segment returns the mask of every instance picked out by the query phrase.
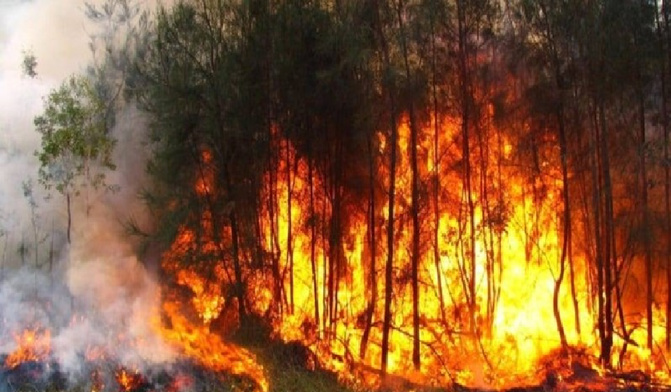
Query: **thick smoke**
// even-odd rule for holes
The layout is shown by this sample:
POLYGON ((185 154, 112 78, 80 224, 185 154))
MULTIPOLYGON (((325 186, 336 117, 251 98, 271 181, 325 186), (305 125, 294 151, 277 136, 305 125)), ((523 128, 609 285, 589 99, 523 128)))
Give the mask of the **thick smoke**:
POLYGON ((142 220, 142 206, 137 197, 144 170, 142 147, 143 116, 131 107, 120 110, 113 133, 118 142, 115 155, 118 170, 109 176, 108 182, 119 185, 120 191, 114 194, 88 194, 92 208, 87 212, 83 200, 74 201, 72 244, 65 242, 65 202, 59 193, 47 194, 37 182, 38 161, 33 153, 40 148, 40 138, 33 125, 33 118, 42 111, 43 97, 70 75, 84 72, 92 57, 88 42, 96 27, 85 17, 83 0, 0 0, 0 159, 0 267, 0 354, 7 354, 17 347, 13 335, 28 327, 50 329, 52 355, 66 373, 76 375, 83 371, 82 364, 87 352, 95 348, 101 349, 121 364, 131 366, 170 362, 174 354, 160 339, 152 328, 158 317, 159 291, 157 284, 137 258, 133 244, 123 230, 122 222, 131 217, 142 220), (38 61, 36 78, 29 78, 22 73, 22 60, 25 52, 33 53, 38 61))

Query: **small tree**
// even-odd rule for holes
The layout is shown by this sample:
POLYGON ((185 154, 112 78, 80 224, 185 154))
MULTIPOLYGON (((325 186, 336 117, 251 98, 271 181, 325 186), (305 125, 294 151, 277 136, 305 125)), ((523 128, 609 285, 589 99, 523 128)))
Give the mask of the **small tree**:
MULTIPOLYGON (((105 172, 116 168, 110 157, 116 141, 108 134, 106 116, 107 112, 105 102, 97 96, 88 78, 73 75, 45 98, 45 111, 33 120, 38 132, 42 135, 41 150, 35 152, 40 161, 39 182, 49 190, 54 188, 66 198, 67 210, 67 241, 71 243, 71 227, 72 223, 71 204, 72 197, 80 194, 81 190, 89 188, 111 190, 115 188, 105 183, 105 172)), ((87 199, 87 214, 90 207, 87 199)))

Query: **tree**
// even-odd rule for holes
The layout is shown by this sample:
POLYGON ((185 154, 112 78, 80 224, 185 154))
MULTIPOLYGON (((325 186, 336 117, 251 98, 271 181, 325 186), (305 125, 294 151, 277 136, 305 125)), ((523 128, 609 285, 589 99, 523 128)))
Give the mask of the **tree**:
MULTIPOLYGON (((95 93, 89 80, 80 76, 72 76, 45 98, 45 111, 34 119, 35 128, 41 135, 41 150, 35 152, 40 161, 39 182, 47 189, 54 189, 66 198, 67 214, 67 241, 71 242, 72 213, 71 208, 72 198, 79 195, 81 191, 89 188, 111 190, 116 188, 106 183, 106 171, 116 169, 111 156, 116 141, 109 135, 106 123, 106 105, 95 93)), ((87 200, 87 213, 90 207, 87 200)))

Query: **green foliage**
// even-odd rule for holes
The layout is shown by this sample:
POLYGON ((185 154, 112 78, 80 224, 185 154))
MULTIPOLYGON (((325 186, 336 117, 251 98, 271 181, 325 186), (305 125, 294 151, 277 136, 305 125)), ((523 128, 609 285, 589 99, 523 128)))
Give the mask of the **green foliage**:
POLYGON ((63 195, 78 194, 83 187, 114 189, 105 182, 105 170, 115 170, 111 155, 116 141, 108 134, 105 115, 107 106, 94 92, 89 80, 83 77, 72 76, 59 87, 51 92, 45 100, 45 108, 43 113, 34 119, 34 123, 42 138, 41 149, 35 153, 40 160, 39 182, 48 189, 54 188, 63 195))

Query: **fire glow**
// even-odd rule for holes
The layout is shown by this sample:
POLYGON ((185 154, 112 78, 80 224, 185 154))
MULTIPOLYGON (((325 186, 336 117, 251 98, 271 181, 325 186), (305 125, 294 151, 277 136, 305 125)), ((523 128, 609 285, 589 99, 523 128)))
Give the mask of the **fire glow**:
MULTIPOLYGON (((595 377, 606 377, 609 367, 623 372, 640 371, 656 383, 669 381, 664 349, 651 353, 642 346, 645 340, 644 319, 640 313, 627 317, 629 337, 615 336, 613 361, 605 366, 598 361, 599 347, 592 285, 594 277, 584 252, 587 245, 575 240, 570 269, 567 265, 557 302, 569 350, 563 353, 553 309, 553 297, 561 266, 561 175, 557 156, 547 155, 542 163, 546 174, 531 181, 520 173, 513 159, 514 149, 500 132, 492 128, 485 133, 495 141, 478 159, 474 175, 490 193, 486 198, 474 191, 474 250, 466 242, 472 233, 465 222, 463 173, 455 167, 460 157, 458 122, 443 118, 437 146, 433 140, 434 122, 420 131, 420 176, 425 180, 434 177, 440 189, 435 200, 424 194, 422 238, 429 238, 433 230, 437 240, 437 250, 428 241, 421 245, 421 261, 419 270, 421 370, 415 371, 412 362, 412 294, 410 286, 411 230, 409 219, 411 202, 410 131, 407 117, 399 126, 399 161, 397 166, 392 321, 387 372, 420 384, 461 385, 502 389, 547 383, 548 379, 573 380, 571 369, 586 369, 595 377)), ((265 179, 268 193, 261 196, 267 208, 261 225, 266 255, 275 262, 282 280, 279 288, 269 272, 249 271, 245 279, 249 303, 257 314, 279 313, 273 324, 275 335, 286 341, 300 341, 317 355, 323 367, 337 372, 346 381, 378 386, 382 342, 384 241, 389 213, 382 197, 372 211, 364 205, 346 212, 341 248, 334 251, 323 228, 312 229, 311 224, 332 214, 327 187, 316 168, 311 179, 309 165, 286 139, 280 143, 277 165, 265 179), (329 260, 334 254, 341 258, 337 263, 329 260)), ((183 228, 164 261, 164 269, 172 272, 179 284, 191 288, 192 304, 205 324, 217 318, 233 296, 226 297, 222 288, 231 284, 234 272, 229 261, 206 268, 207 272, 183 269, 176 261, 194 251, 217 254, 210 215, 203 213, 199 241, 194 233, 183 228)), ((377 189, 387 189, 389 174, 385 159, 386 137, 378 133, 379 152, 374 172, 377 189)), ((193 184, 199 195, 217 191, 210 183, 212 174, 205 170, 193 184)), ((659 307, 655 313, 655 341, 663 342, 665 319, 659 307)), ((202 162, 206 168, 211 155, 205 151, 202 162)))
POLYGON ((43 361, 47 359, 49 355, 51 347, 51 334, 49 330, 43 330, 37 329, 27 329, 15 334, 16 349, 7 356, 5 360, 5 366, 11 369, 15 368, 24 362, 35 361, 43 361))
MULTIPOLYGON (((485 211, 486 200, 476 193, 474 250, 464 240, 472 235, 464 221, 462 175, 449 160, 459 156, 456 126, 447 118, 438 147, 431 144, 431 125, 422 131, 421 177, 435 177, 441 189, 438 199, 427 198, 422 218, 425 236, 436 234, 438 249, 424 243, 419 271, 421 370, 415 370, 412 361, 412 296, 409 281, 411 231, 408 219, 410 213, 409 126, 406 119, 399 125, 399 152, 393 284, 392 323, 387 370, 390 377, 399 377, 419 385, 460 385, 501 389, 552 382, 581 382, 574 377, 575 368, 593 377, 589 387, 594 387, 609 374, 608 367, 645 374, 641 381, 667 383, 668 377, 664 350, 648 351, 641 344, 646 338, 641 315, 627 319, 632 323, 628 339, 616 336, 613 364, 600 365, 589 266, 577 245, 572 257, 572 267, 559 292, 558 305, 570 350, 562 353, 552 302, 559 269, 561 224, 557 207, 562 185, 558 172, 529 184, 511 164, 512 149, 503 136, 487 155, 498 160, 485 166, 488 176, 499 179, 485 211)), ((321 230, 314 230, 310 222, 331 213, 325 186, 317 171, 310 180, 308 165, 286 139, 275 172, 288 176, 266 177, 269 202, 274 194, 275 220, 267 210, 261 225, 266 255, 275 259, 282 278, 280 288, 263 269, 246 271, 248 305, 255 314, 278 314, 272 325, 275 337, 304 344, 317 356, 320 366, 338 373, 345 382, 380 386, 384 282, 381 277, 386 253, 382 240, 389 215, 385 202, 376 203, 375 211, 365 209, 349 210, 337 265, 328 262, 334 252, 321 230)), ((150 317, 154 332, 178 352, 179 357, 192 359, 206 370, 250 378, 262 392, 273 389, 264 368, 252 352, 222 339, 222 328, 234 329, 239 321, 228 314, 237 298, 229 292, 234 268, 215 257, 226 244, 216 243, 209 211, 202 212, 199 233, 182 226, 172 246, 163 254, 162 269, 168 278, 160 307, 150 317), (190 265, 181 262, 197 252, 213 255, 216 262, 190 265), (176 287, 187 288, 189 295, 175 291, 176 287)), ((48 362, 51 332, 45 329, 27 329, 15 334, 16 349, 6 357, 5 367, 12 369, 25 362, 48 362)), ((139 370, 121 366, 112 374, 121 392, 133 392, 143 387, 146 379, 139 370)), ((389 186, 384 158, 387 142, 380 132, 375 175, 379 190, 389 186)), ((216 193, 209 171, 203 171, 194 184, 194 191, 202 196, 216 193)), ((192 387, 194 378, 179 371, 166 390, 177 391, 192 387)), ((95 362, 110 360, 104 347, 87 347, 86 359, 95 362)), ((655 342, 664 341, 664 315, 658 307, 655 313, 655 342)), ((91 376, 92 390, 101 391, 109 388, 98 369, 91 376)), ((203 163, 207 166, 211 154, 203 152, 203 163)), ((118 341, 133 346, 142 342, 125 342, 122 336, 118 341)))

